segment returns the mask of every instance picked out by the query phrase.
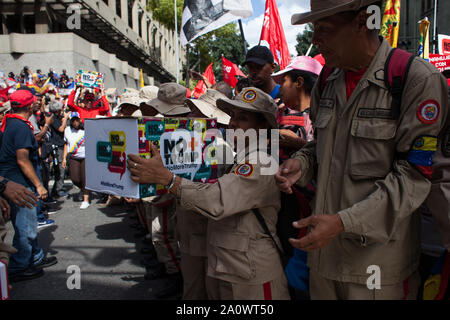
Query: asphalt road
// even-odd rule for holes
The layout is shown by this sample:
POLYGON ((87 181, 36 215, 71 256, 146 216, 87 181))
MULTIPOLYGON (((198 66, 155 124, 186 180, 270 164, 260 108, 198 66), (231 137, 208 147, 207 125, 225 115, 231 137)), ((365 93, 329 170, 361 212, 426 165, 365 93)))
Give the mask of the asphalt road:
MULTIPOLYGON (((101 204, 97 204, 98 199, 92 200, 89 208, 85 210, 79 210, 80 202, 75 202, 71 199, 61 198, 54 207, 61 209, 49 217, 55 220, 55 225, 39 229, 38 241, 40 246, 48 256, 56 256, 59 262, 55 265, 44 269, 45 275, 36 279, 14 283, 10 295, 10 300, 35 299, 76 299, 106 299, 111 300, 139 299, 155 299, 154 294, 166 284, 166 279, 150 280, 144 280, 145 268, 141 263, 142 259, 149 256, 140 253, 140 249, 146 246, 142 241, 143 237, 137 237, 138 231, 130 226, 138 221, 132 218, 136 213, 132 208, 124 205, 107 207, 101 204), (69 278, 74 273, 67 273, 68 267, 74 265, 80 268, 80 289, 69 289, 67 283, 69 278)), ((12 242, 14 231, 9 221, 8 226, 9 231, 6 240, 12 242)), ((68 194, 74 194, 79 191, 76 187, 72 187, 68 194)), ((72 276, 70 283, 75 283, 72 276)))

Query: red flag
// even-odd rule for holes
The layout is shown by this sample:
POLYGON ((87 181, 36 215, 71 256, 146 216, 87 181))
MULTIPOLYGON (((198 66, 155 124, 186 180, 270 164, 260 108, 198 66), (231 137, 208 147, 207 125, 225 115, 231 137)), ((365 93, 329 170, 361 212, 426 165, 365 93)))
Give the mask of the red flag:
POLYGON ((232 87, 234 88, 235 87, 238 80, 237 80, 235 76, 241 76, 246 77, 246 75, 233 63, 222 56, 223 70, 223 77, 224 81, 232 87))
POLYGON ((285 69, 291 60, 288 47, 276 2, 275 0, 267 0, 266 3, 264 21, 260 39, 260 42, 264 40, 268 42, 271 51, 273 55, 275 60, 279 65, 281 70, 285 69))
MULTIPOLYGON (((201 81, 199 81, 194 89, 193 94, 195 98, 199 98, 201 95, 205 94, 207 89, 206 85, 202 79, 201 81)), ((213 85, 216 83, 214 75, 212 68, 213 63, 211 63, 207 68, 204 73, 203 76, 205 76, 209 82, 213 85)))
POLYGON ((3 89, 0 89, 0 102, 6 102, 8 99, 8 92, 12 86, 10 86, 3 89))

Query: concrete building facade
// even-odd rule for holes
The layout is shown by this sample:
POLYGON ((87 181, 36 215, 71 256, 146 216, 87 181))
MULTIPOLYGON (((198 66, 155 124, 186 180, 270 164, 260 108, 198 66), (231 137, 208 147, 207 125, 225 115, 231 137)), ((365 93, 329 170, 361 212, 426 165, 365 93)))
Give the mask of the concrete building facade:
POLYGON ((152 18, 151 12, 146 11, 146 0, 21 0, 2 0, 0 4, 0 70, 18 73, 25 66, 46 72, 52 67, 58 74, 65 68, 69 75, 74 75, 78 69, 97 71, 105 74, 105 88, 114 87, 121 93, 125 87, 139 88, 140 84, 140 73, 139 68, 143 70, 145 84, 157 84, 176 80, 176 46, 178 46, 179 58, 179 75, 181 79, 181 67, 185 61, 185 49, 179 43, 175 44, 175 33, 160 24, 152 18))

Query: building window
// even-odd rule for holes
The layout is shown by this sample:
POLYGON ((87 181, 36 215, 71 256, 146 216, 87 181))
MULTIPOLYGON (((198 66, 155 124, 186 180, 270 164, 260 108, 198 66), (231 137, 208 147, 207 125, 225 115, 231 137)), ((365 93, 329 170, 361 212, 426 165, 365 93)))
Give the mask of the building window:
POLYGON ((132 10, 133 8, 134 1, 128 1, 128 24, 131 29, 133 28, 132 10))
POLYGON ((6 28, 8 31, 8 33, 21 33, 20 22, 20 16, 18 15, 7 15, 6 18, 6 28))
POLYGON ((33 15, 24 15, 24 33, 27 34, 34 34, 35 32, 35 16, 33 15))
POLYGON ((138 22, 137 20, 138 26, 138 33, 140 38, 142 38, 142 26, 143 28, 141 21, 142 23, 142 18, 143 14, 142 10, 140 13, 139 11, 138 18, 138 22))
POLYGON ((121 0, 116 0, 116 13, 120 18, 121 16, 121 0))

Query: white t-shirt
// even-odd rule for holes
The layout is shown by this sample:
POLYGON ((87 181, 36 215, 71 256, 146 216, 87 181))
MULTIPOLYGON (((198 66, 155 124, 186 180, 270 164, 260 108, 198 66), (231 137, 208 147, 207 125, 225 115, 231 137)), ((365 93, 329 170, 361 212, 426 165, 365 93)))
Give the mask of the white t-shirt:
POLYGON ((64 135, 64 139, 65 141, 68 145, 68 154, 78 159, 84 159, 85 157, 85 134, 84 130, 76 130, 69 126, 65 128, 64 135))

